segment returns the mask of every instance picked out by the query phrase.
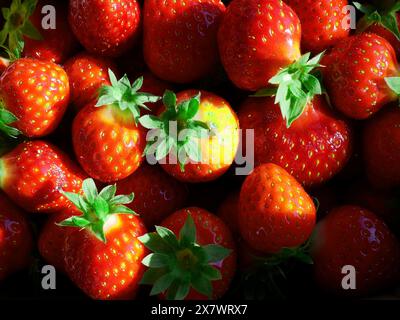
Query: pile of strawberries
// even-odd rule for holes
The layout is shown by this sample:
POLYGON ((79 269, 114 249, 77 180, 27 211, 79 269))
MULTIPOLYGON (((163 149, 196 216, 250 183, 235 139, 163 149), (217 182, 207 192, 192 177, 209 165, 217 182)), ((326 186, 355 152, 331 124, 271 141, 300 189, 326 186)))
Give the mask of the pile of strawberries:
POLYGON ((134 299, 139 293, 172 300, 195 299, 290 297, 294 292, 363 297, 395 290, 400 280, 400 107, 400 67, 396 58, 400 55, 400 1, 349 3, 345 0, 94 0, 13 0, 2 12, 0 77, 0 292, 7 297, 7 287, 34 265, 52 265, 82 292, 93 299, 134 299), (255 168, 240 176, 240 154, 255 168))

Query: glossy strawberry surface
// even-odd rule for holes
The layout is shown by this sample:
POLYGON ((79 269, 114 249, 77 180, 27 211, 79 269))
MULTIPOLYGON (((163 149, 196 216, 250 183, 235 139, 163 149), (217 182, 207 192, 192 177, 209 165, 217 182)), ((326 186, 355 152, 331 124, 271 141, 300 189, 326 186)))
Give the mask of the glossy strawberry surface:
POLYGON ((41 137, 49 134, 57 127, 68 105, 70 92, 68 77, 64 70, 59 66, 51 62, 46 62, 34 59, 26 58, 19 59, 10 65, 3 73, 0 78, 0 97, 6 109, 15 115, 18 119, 15 123, 10 124, 18 129, 25 135, 31 138, 36 137, 41 137))
POLYGON ((386 40, 372 33, 362 33, 342 40, 328 53, 324 57, 321 63, 325 67, 321 69, 323 74, 326 87, 332 103, 335 107, 349 117, 356 119, 366 119, 375 113, 388 103, 397 99, 397 95, 389 88, 385 81, 385 77, 394 77, 398 75, 398 64, 394 50, 386 40))
POLYGON ((343 206, 335 209, 323 220, 317 226, 314 245, 312 251, 314 263, 315 276, 318 282, 326 291, 343 292, 342 283, 343 276, 342 267, 349 265, 356 269, 356 289, 348 291, 347 294, 359 294, 375 291, 386 287, 398 278, 400 259, 400 248, 399 243, 384 223, 373 213, 360 207, 350 206, 343 206))
POLYGON ((218 41, 221 60, 230 79, 236 86, 242 89, 254 91, 266 86, 271 78, 282 68, 297 60, 300 56, 300 46, 301 30, 300 21, 295 12, 282 1, 276 0, 269 1, 255 0, 233 0, 229 5, 218 32, 218 41))
POLYGON ((69 3, 69 23, 75 35, 87 51, 103 56, 108 56, 113 57, 118 56, 130 49, 134 44, 140 28, 140 8, 137 0, 88 0, 84 1, 78 0, 71 0, 69 3))
POLYGON ((67 273, 75 284, 89 296, 93 299, 107 300, 112 299, 133 299, 137 292, 140 280, 146 267, 140 262, 146 255, 147 250, 145 248, 137 238, 145 233, 146 230, 140 218, 132 215, 114 215, 109 217, 105 225, 105 235, 107 239, 106 243, 100 241, 90 231, 84 230, 74 229, 68 233, 64 243, 64 262, 67 273))
POLYGON ((349 11, 345 9, 349 2, 346 0, 324 0, 320 1, 308 0, 286 0, 285 2, 296 12, 301 22, 301 36, 302 34, 301 46, 303 52, 312 52, 316 54, 328 49, 332 46, 339 40, 347 37, 350 33, 350 28, 348 18, 349 11))
POLYGON ((66 62, 64 66, 65 70, 68 75, 71 91, 71 101, 77 110, 81 109, 98 98, 99 91, 102 86, 111 84, 109 80, 108 71, 110 69, 115 73, 117 73, 117 67, 112 60, 95 56, 84 52, 73 57, 66 62))
POLYGON ((255 250, 265 253, 276 253, 285 248, 290 248, 299 246, 306 242, 309 237, 315 225, 316 217, 316 210, 313 201, 300 184, 287 172, 282 167, 269 163, 257 167, 246 179, 241 189, 239 205, 239 226, 241 235, 246 242, 255 250))
POLYGON ((211 73, 216 68, 218 61, 217 33, 220 21, 225 11, 225 7, 221 0, 173 0, 150 0, 144 2, 144 35, 144 56, 147 64, 152 72, 162 79, 173 82, 182 83, 188 83, 201 78, 211 73))
POLYGON ((17 204, 29 212, 48 213, 52 213, 69 206, 69 201, 62 195, 60 191, 79 192, 84 175, 80 168, 73 163, 66 155, 54 146, 44 141, 36 140, 21 143, 15 149, 3 156, 0 160, 0 185, 4 192, 17 204))
MULTIPOLYGON (((320 184, 330 179, 344 167, 351 154, 351 143, 352 139, 351 130, 348 124, 333 113, 322 98, 315 98, 306 108, 302 115, 288 128, 281 115, 279 107, 272 98, 249 98, 244 102, 239 111, 239 121, 243 130, 254 130, 254 145, 250 146, 254 151, 255 165, 271 162, 279 165, 286 170, 305 186, 311 186, 320 184)), ((246 141, 247 145, 253 141, 246 141)))
POLYGON ((135 124, 132 114, 128 111, 123 112, 119 108, 112 105, 101 107, 95 107, 94 104, 89 104, 80 111, 74 120, 72 131, 74 148, 78 161, 86 172, 92 177, 103 182, 113 182, 127 177, 133 173, 143 161, 142 155, 145 147, 146 132, 144 128, 135 124))

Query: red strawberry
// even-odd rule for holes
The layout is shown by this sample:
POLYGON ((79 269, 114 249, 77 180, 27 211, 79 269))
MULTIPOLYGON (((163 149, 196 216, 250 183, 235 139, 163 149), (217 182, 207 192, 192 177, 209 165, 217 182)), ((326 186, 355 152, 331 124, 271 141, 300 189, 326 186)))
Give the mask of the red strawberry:
MULTIPOLYGON (((91 298, 103 300, 107 299, 131 299, 135 297, 141 278, 145 269, 141 262, 148 252, 138 239, 138 238, 147 232, 140 218, 131 210, 124 206, 133 200, 133 194, 116 196, 116 185, 105 187, 102 191, 98 192, 93 180, 89 178, 83 182, 83 196, 71 193, 63 193, 81 212, 81 216, 73 216, 63 221, 60 225, 66 227, 76 227, 66 232, 62 251, 64 255, 64 264, 66 272, 74 283, 91 298)), ((75 213, 73 208, 71 214, 75 213)))
POLYGON ((150 228, 159 223, 170 214, 183 207, 186 201, 188 192, 186 186, 168 175, 159 166, 151 166, 147 164, 143 164, 139 169, 127 178, 118 182, 117 186, 119 193, 124 194, 134 193, 136 198, 128 207, 139 214, 148 228, 150 228))
POLYGON ((147 234, 139 239, 153 252, 142 261, 149 269, 144 275, 141 283, 153 285, 151 295, 160 295, 170 300, 182 300, 217 299, 222 297, 228 289, 236 269, 236 256, 235 245, 231 233, 225 224, 217 217, 203 209, 194 207, 177 211, 162 222, 161 227, 156 227, 156 232, 147 234))
POLYGON ((347 20, 348 12, 346 12, 345 8, 348 4, 348 0, 325 0, 321 1, 307 0, 286 0, 285 2, 296 12, 301 22, 301 33, 302 37, 301 42, 301 47, 304 52, 309 52, 318 53, 334 45, 339 40, 348 36, 350 31, 350 28, 344 24, 347 20))
POLYGON ((49 213, 56 212, 69 206, 69 201, 61 194, 61 190, 76 192, 80 190, 82 182, 83 174, 79 168, 59 150, 50 144, 43 141, 36 140, 21 143, 13 150, 0 158, 0 187, 13 201, 26 210, 30 212, 40 212, 49 213))
POLYGON ((64 245, 65 239, 69 230, 58 225, 58 224, 72 216, 77 216, 82 213, 73 206, 51 215, 41 231, 40 236, 38 242, 38 248, 41 255, 46 262, 54 266, 58 271, 65 272, 64 261, 64 245))
POLYGON ((49 134, 56 128, 65 112, 69 101, 69 85, 67 75, 63 69, 54 63, 41 61, 33 59, 24 58, 15 61, 4 71, 0 78, 0 102, 1 106, 0 111, 0 129, 7 134, 11 136, 15 136, 21 133, 29 137, 41 137, 49 134))
POLYGON ((211 181, 217 179, 226 172, 234 161, 239 142, 239 125, 237 117, 227 101, 211 93, 204 91, 187 90, 176 95, 170 91, 166 91, 163 99, 166 110, 158 117, 147 115, 140 118, 140 123, 145 127, 153 130, 156 136, 154 141, 149 140, 146 155, 155 154, 156 159, 169 174, 181 181, 194 183, 211 181), (176 126, 176 132, 171 127, 176 126))
POLYGON ((254 91, 266 86, 271 78, 282 68, 287 66, 300 58, 300 44, 301 32, 300 21, 292 9, 280 0, 265 1, 261 0, 233 0, 229 5, 219 28, 218 39, 219 49, 222 62, 229 77, 236 86, 243 89, 254 91))
POLYGON ((137 0, 120 0, 116 2, 113 0, 88 0, 84 1, 78 0, 70 0, 69 5, 69 21, 72 29, 78 39, 88 52, 104 56, 108 56, 113 57, 121 55, 132 47, 138 35, 140 27, 140 8, 137 0))
POLYGON ((159 101, 158 97, 145 93, 138 92, 143 82, 143 78, 138 78, 132 86, 126 75, 118 82, 115 76, 110 70, 110 78, 111 86, 106 86, 102 88, 97 104, 92 103, 83 108, 74 119, 72 131, 73 135, 73 144, 77 158, 84 170, 92 177, 103 182, 111 182, 126 178, 136 170, 142 162, 145 145, 146 133, 145 129, 137 123, 140 112, 139 107, 145 107, 145 103, 159 101))
POLYGON ((5 8, 3 13, 5 21, 2 33, 3 37, 0 40, 0 45, 5 45, 6 40, 8 49, 12 52, 23 50, 23 56, 56 63, 63 63, 73 51, 77 47, 78 43, 70 29, 67 19, 67 5, 54 0, 41 1, 33 0, 13 0, 10 8, 5 8), (55 25, 50 24, 54 21, 55 25), (24 46, 21 45, 23 40, 24 46))
POLYGON ((68 75, 71 91, 71 101, 78 111, 83 108, 83 107, 97 99, 101 87, 107 85, 111 85, 108 75, 108 70, 112 70, 113 72, 118 74, 117 67, 112 60, 105 58, 97 57, 87 53, 80 53, 67 61, 64 66, 65 70, 68 75))
POLYGON ((21 269, 22 269, 28 265, 32 248, 32 236, 29 224, 23 213, 8 200, 4 194, 0 193, 0 253, 0 281, 2 280, 10 274, 21 269))
POLYGON ((238 223, 239 215, 239 202, 240 192, 234 192, 229 194, 220 205, 218 209, 217 214, 226 224, 230 229, 234 235, 239 234, 239 221, 238 223))
POLYGON ((398 1, 384 2, 377 2, 378 8, 370 4, 365 4, 353 3, 361 12, 365 14, 359 21, 357 27, 359 31, 365 31, 377 34, 389 42, 395 50, 397 56, 400 56, 400 15, 398 12, 400 9, 400 5, 398 1), (393 3, 393 6, 386 7, 389 3, 393 3))
POLYGON ((366 164, 366 168, 369 179, 376 187, 383 188, 388 188, 400 186, 400 111, 397 106, 383 111, 369 121, 366 126, 364 133, 364 157, 366 164))
POLYGON ((364 33, 341 40, 337 44, 323 59, 321 64, 325 66, 322 70, 327 90, 333 105, 339 110, 349 117, 356 119, 364 119, 369 117, 380 109, 386 104, 392 101, 397 101, 400 90, 398 83, 398 63, 393 49, 386 40, 372 33, 364 33))
POLYGON ((254 129, 254 158, 256 166, 265 163, 272 162, 284 168, 300 182, 306 186, 312 186, 326 181, 343 169, 351 154, 351 132, 348 125, 330 111, 323 98, 314 98, 307 106, 299 118, 288 128, 281 115, 281 111, 272 98, 249 98, 242 106, 239 112, 239 118, 242 130, 254 129))
POLYGON ((300 184, 287 172, 282 168, 276 165, 269 163, 257 167, 246 179, 241 189, 239 207, 239 226, 242 237, 253 249, 266 253, 279 253, 282 249, 297 247, 305 243, 310 236, 315 225, 316 217, 316 210, 313 201, 300 184))
POLYGON ((359 207, 351 206, 345 206, 332 210, 327 217, 318 224, 312 250, 315 276, 318 282, 325 290, 340 293, 366 294, 386 287, 398 279, 400 263, 400 247, 399 243, 386 226, 375 214, 359 207), (342 280, 345 276, 342 272, 342 268, 347 265, 355 266, 356 274, 356 290, 343 291, 342 280))
POLYGON ((144 56, 147 64, 152 72, 162 79, 173 82, 182 83, 188 83, 206 76, 214 70, 218 62, 217 32, 221 18, 226 9, 221 0, 180 0, 167 2, 162 0, 149 0, 144 2, 144 56))

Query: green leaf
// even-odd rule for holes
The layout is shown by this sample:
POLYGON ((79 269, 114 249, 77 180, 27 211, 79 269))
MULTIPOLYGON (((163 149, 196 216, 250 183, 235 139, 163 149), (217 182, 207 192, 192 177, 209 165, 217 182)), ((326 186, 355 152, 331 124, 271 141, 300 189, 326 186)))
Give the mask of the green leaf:
POLYGON ((83 181, 82 188, 86 198, 90 204, 93 204, 98 194, 97 188, 93 179, 89 178, 83 181))
POLYGON ((190 290, 190 283, 186 281, 182 281, 184 282, 180 282, 176 291, 175 295, 174 300, 184 300, 188 294, 190 290))
POLYGON ((186 116, 187 119, 191 119, 195 117, 197 114, 199 110, 200 106, 200 95, 201 97, 200 91, 196 96, 191 99, 190 99, 186 116))
POLYGON ((65 227, 76 227, 83 228, 89 225, 90 223, 91 222, 81 216, 73 216, 57 224, 57 225, 65 227))
POLYGON ((143 77, 139 77, 139 78, 135 80, 132 86, 132 91, 137 92, 140 88, 141 90, 141 88, 143 84, 143 77))
POLYGON ((104 200, 109 201, 115 196, 116 192, 116 185, 114 184, 115 185, 110 185, 103 188, 99 194, 99 196, 103 198, 104 200))
POLYGON ((109 205, 107 202, 107 201, 100 197, 96 197, 93 203, 93 206, 95 213, 99 219, 104 220, 107 216, 108 215, 110 210, 109 205))
POLYGON ((89 226, 96 237, 98 239, 104 243, 108 242, 107 241, 105 236, 104 227, 104 222, 100 221, 99 222, 93 223, 89 226))
POLYGON ((389 88, 398 95, 400 96, 400 77, 388 77, 384 79, 389 88))
POLYGON ((218 280, 222 279, 222 276, 220 271, 214 267, 213 267, 209 265, 205 265, 202 270, 202 275, 210 280, 215 281, 213 280, 218 280))
POLYGON ((152 129, 163 128, 163 122, 159 119, 156 117, 152 115, 145 115, 139 118, 139 122, 144 128, 148 129, 152 129))
POLYGON ((62 194, 71 202, 79 209, 80 207, 80 195, 74 193, 61 191, 62 194))
POLYGON ((188 156, 188 158, 197 163, 200 163, 202 160, 202 155, 200 145, 198 140, 196 139, 190 139, 184 144, 184 148, 188 156))
POLYGON ((148 267, 153 268, 158 268, 167 267, 169 263, 169 256, 164 254, 158 253, 152 253, 148 255, 142 260, 142 264, 148 267))
POLYGON ((174 233, 170 230, 164 227, 159 226, 155 226, 157 234, 172 248, 175 249, 179 248, 179 244, 177 239, 174 233))
POLYGON ((163 97, 163 104, 169 109, 174 109, 175 111, 176 103, 176 97, 175 93, 169 90, 166 90, 163 97))
POLYGON ((203 249, 205 251, 208 258, 208 262, 210 263, 214 263, 219 262, 223 260, 231 254, 232 250, 227 249, 219 245, 209 244, 211 245, 204 246, 203 249))
POLYGON ((382 25, 388 30, 392 32, 396 37, 399 42, 400 40, 400 34, 399 27, 397 21, 396 13, 392 13, 382 16, 381 21, 381 25, 382 25))
POLYGON ((172 252, 172 248, 161 238, 159 234, 152 232, 153 233, 148 233, 138 238, 139 241, 144 244, 147 248, 153 252, 168 254, 172 252))
POLYGON ((111 204, 109 205, 116 205, 131 204, 134 199, 134 193, 132 193, 128 195, 120 195, 113 197, 109 203, 111 204))
POLYGON ((193 278, 191 283, 192 285, 195 290, 211 299, 212 297, 212 286, 211 281, 207 278, 200 276, 193 278))
POLYGON ((172 273, 168 273, 166 274, 165 274, 155 281, 155 282, 150 293, 151 296, 157 295, 164 292, 170 287, 172 283, 175 279, 175 275, 172 273))
POLYGON ((112 86, 114 87, 118 87, 118 81, 115 74, 114 73, 111 69, 108 69, 109 78, 112 86))
POLYGON ((193 245, 196 241, 196 227, 193 219, 190 213, 189 215, 188 213, 185 223, 181 229, 180 231, 179 238, 181 245, 185 246, 189 246, 193 245))
POLYGON ((28 19, 23 26, 21 30, 24 35, 34 40, 43 40, 43 38, 39 31, 36 28, 28 19))
POLYGON ((3 108, 0 108, 0 122, 2 122, 5 124, 9 124, 14 122, 18 120, 18 119, 14 114, 7 110, 3 108))
POLYGON ((165 270, 160 268, 149 268, 151 269, 147 269, 142 278, 140 282, 140 284, 151 285, 155 283, 165 272, 165 270))
POLYGON ((119 214, 125 214, 138 215, 137 213, 128 207, 123 205, 112 205, 110 208, 110 212, 108 213, 119 214))
POLYGON ((275 88, 263 88, 259 90, 254 94, 249 96, 252 97, 271 97, 276 95, 277 91, 277 89, 275 88))

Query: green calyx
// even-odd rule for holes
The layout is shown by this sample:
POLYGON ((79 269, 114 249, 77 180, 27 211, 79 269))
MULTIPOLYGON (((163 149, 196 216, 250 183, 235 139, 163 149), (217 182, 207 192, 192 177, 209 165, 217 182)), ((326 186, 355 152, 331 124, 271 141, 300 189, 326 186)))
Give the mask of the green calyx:
POLYGON ((400 77, 388 77, 384 79, 387 85, 395 94, 399 99, 399 104, 400 102, 400 77))
POLYGON ((153 252, 144 258, 142 263, 149 268, 145 273, 140 283, 153 286, 150 295, 157 295, 165 292, 167 300, 183 300, 188 294, 191 288, 204 295, 210 298, 212 297, 212 281, 220 280, 222 276, 219 270, 211 265, 220 262, 230 255, 231 251, 219 245, 211 245, 201 246, 196 243, 196 228, 193 219, 189 213, 184 225, 181 230, 178 239, 172 231, 164 227, 156 226, 156 232, 146 234, 138 239, 153 252))
POLYGON ((130 214, 137 215, 134 211, 125 206, 133 201, 134 197, 133 193, 129 195, 115 195, 116 191, 116 185, 110 185, 104 188, 99 193, 93 179, 89 178, 84 180, 82 185, 83 195, 63 191, 62 194, 70 201, 83 213, 81 216, 73 216, 63 221, 58 225, 65 227, 75 227, 89 230, 101 241, 106 242, 104 226, 110 216, 116 214, 130 214))
POLYGON ((202 161, 202 156, 200 144, 200 139, 211 137, 212 133, 207 123, 195 119, 200 107, 200 93, 193 97, 178 104, 176 96, 172 91, 167 90, 164 94, 163 100, 166 110, 159 117, 151 115, 145 115, 139 119, 140 124, 147 129, 154 130, 154 139, 150 139, 143 155, 147 155, 154 154, 158 162, 169 154, 174 154, 178 161, 183 172, 185 164, 190 160, 198 163, 202 161))
POLYGON ((139 92, 143 84, 143 77, 139 78, 131 85, 127 75, 124 75, 119 81, 110 68, 108 71, 111 84, 110 86, 104 86, 100 89, 98 102, 95 107, 99 107, 109 105, 115 105, 122 111, 130 111, 133 116, 135 123, 137 123, 140 116, 140 108, 149 109, 145 104, 148 103, 155 103, 162 98, 148 93, 139 92))
POLYGON ((370 25, 377 24, 382 26, 394 34, 400 42, 400 32, 398 24, 396 15, 400 8, 400 2, 396 1, 392 8, 380 10, 369 4, 362 4, 354 1, 354 6, 360 11, 365 14, 363 18, 362 17, 358 23, 357 28, 359 32, 364 32, 370 25))
POLYGON ((9 125, 18 121, 18 119, 15 115, 6 109, 4 105, 0 99, 0 131, 4 133, 7 136, 11 138, 17 138, 20 134, 21 136, 21 131, 9 125))
POLYGON ((10 8, 2 8, 2 14, 5 21, 3 28, 0 32, 0 45, 8 48, 11 53, 17 51, 22 52, 21 42, 23 42, 23 36, 36 40, 42 40, 42 37, 40 33, 31 22, 30 18, 36 8, 37 0, 13 0, 10 8))
POLYGON ((286 120, 287 127, 290 127, 293 122, 300 117, 308 103, 312 100, 315 95, 322 95, 322 89, 321 82, 317 75, 311 73, 315 68, 322 67, 319 63, 324 53, 323 52, 311 59, 310 58, 310 53, 301 56, 299 60, 278 72, 279 73, 269 80, 270 84, 275 85, 275 87, 262 89, 257 92, 252 96, 257 97, 264 97, 275 96, 275 104, 279 104, 283 118, 286 120))

